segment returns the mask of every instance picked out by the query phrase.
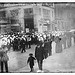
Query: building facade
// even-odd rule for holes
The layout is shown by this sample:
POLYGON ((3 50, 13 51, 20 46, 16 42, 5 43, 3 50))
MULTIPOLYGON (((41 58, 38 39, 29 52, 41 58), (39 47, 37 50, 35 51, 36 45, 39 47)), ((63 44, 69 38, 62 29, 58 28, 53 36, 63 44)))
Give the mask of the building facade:
POLYGON ((58 3, 56 4, 55 5, 55 17, 56 25, 55 26, 57 31, 68 31, 75 28, 75 4, 72 5, 71 3, 58 3))
POLYGON ((0 10, 0 15, 1 21, 4 21, 4 22, 0 24, 0 26, 2 26, 4 27, 1 27, 1 31, 2 33, 7 32, 12 32, 10 31, 15 32, 21 32, 22 31, 27 32, 31 32, 32 30, 32 32, 36 31, 42 33, 46 31, 51 31, 52 29, 52 22, 53 22, 55 18, 54 11, 54 7, 48 7, 41 4, 37 4, 36 6, 36 4, 32 4, 28 5, 23 4, 17 5, 19 4, 15 5, 9 4, 8 5, 6 4, 5 6, 6 8, 0 10), (4 18, 5 20, 6 18, 6 22, 7 23, 3 24, 5 22, 4 18))

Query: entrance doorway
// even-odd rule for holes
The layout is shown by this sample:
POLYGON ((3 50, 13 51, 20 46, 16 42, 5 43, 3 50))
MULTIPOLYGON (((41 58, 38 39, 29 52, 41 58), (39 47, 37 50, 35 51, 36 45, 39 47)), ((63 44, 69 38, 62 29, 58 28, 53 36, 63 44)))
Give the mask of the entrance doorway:
POLYGON ((34 30, 34 19, 32 18, 27 18, 25 19, 24 19, 25 31, 26 33, 26 28, 29 28, 29 32, 35 31, 34 30))

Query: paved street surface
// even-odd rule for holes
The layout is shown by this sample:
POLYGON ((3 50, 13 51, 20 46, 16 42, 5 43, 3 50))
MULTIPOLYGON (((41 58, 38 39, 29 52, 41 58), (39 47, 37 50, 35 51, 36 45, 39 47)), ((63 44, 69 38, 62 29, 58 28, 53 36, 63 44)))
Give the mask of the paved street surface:
POLYGON ((21 53, 21 51, 12 51, 12 49, 9 53, 8 51, 9 61, 8 63, 9 67, 9 72, 14 72, 24 67, 26 67, 26 69, 29 73, 30 70, 28 64, 27 66, 27 61, 29 54, 29 53, 33 53, 34 54, 35 49, 35 45, 33 45, 31 49, 26 49, 26 52, 25 53, 21 53))
MULTIPOLYGON (((58 72, 56 73, 60 72, 58 73, 65 72, 69 72, 67 73, 71 72, 74 72, 75 74, 75 46, 72 47, 64 50, 63 51, 62 53, 57 53, 51 56, 44 60, 43 65, 43 69, 46 74, 46 72, 49 73, 54 73, 58 72)), ((33 53, 34 55, 35 44, 34 47, 33 45, 31 49, 27 49, 26 53, 21 53, 20 51, 16 52, 18 51, 11 51, 8 53, 9 57, 9 72, 14 72, 21 73, 19 72, 25 73, 29 73, 30 71, 29 66, 27 64, 27 60, 29 53, 33 53)), ((38 70, 38 68, 37 63, 35 60, 34 73, 38 70)))
MULTIPOLYGON (((51 56, 44 60, 43 67, 43 69, 47 70, 49 72, 74 72, 75 74, 75 46, 72 47, 64 50, 63 51, 62 53, 58 53, 51 56)), ((37 67, 35 64, 35 69, 37 67)))
MULTIPOLYGON (((71 47, 67 49, 63 50, 63 52, 61 53, 57 53, 51 56, 44 60, 43 67, 44 72, 47 73, 73 73, 71 72, 75 73, 75 46, 71 47)), ((27 72, 25 71, 26 67, 23 67, 23 68, 16 71, 17 72, 27 72)), ((35 73, 38 69, 37 63, 36 62, 34 67, 35 71, 34 71, 35 73)), ((28 70, 27 71, 28 73, 28 70)))

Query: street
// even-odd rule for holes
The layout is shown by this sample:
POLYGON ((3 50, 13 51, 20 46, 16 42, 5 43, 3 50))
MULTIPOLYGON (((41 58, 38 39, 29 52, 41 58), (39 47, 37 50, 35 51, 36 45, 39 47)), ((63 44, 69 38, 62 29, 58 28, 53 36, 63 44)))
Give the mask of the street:
MULTIPOLYGON (((75 59, 74 61, 75 57, 75 46, 72 46, 72 47, 65 49, 64 49, 62 53, 57 53, 51 56, 44 60, 43 64, 43 68, 44 72, 52 73, 53 71, 53 73, 60 72, 58 73, 63 72, 75 72, 75 59)), ((26 53, 22 53, 19 51, 20 52, 15 52, 11 51, 8 53, 9 57, 9 72, 14 72, 21 73, 19 72, 27 73, 25 72, 29 73, 30 71, 30 69, 28 65, 27 64, 27 60, 29 53, 33 53, 34 55, 35 46, 33 45, 31 49, 27 49, 26 53)), ((35 60, 35 64, 34 68, 35 72, 38 70, 38 66, 36 61, 35 60)))
MULTIPOLYGON (((62 52, 58 53, 54 53, 54 54, 46 59, 44 59, 43 65, 43 69, 45 73, 49 73, 54 72, 52 73, 59 72, 75 72, 75 59, 74 61, 75 57, 75 46, 74 45, 68 48, 67 46, 67 48, 62 50, 62 52)), ((9 59, 9 72, 17 72, 21 73, 19 72, 28 73, 30 72, 30 69, 28 65, 27 64, 27 60, 29 53, 33 53, 34 55, 35 45, 34 46, 33 44, 31 49, 28 49, 27 48, 26 53, 22 53, 19 51, 20 52, 14 51, 15 52, 11 51, 8 53, 10 61, 9 59)), ((37 61, 35 61, 34 70, 34 72, 37 72, 38 68, 37 61)))
MULTIPOLYGON (((43 69, 48 70, 48 72, 49 72, 52 73, 50 72, 57 73, 59 72, 60 74, 62 72, 67 73, 65 72, 70 73, 72 72, 75 73, 75 46, 72 46, 72 47, 65 49, 64 49, 62 53, 57 53, 51 56, 44 60, 43 65, 43 69)), ((35 69, 37 67, 35 64, 35 69)))
POLYGON ((4 3, 6 2, 1 2, 0 5, 0 52, 0 72, 2 73, 6 71, 7 74, 7 72, 12 73, 30 73, 30 69, 31 66, 31 72, 35 73, 39 70, 41 70, 40 72, 49 73, 71 72, 75 73, 75 15, 75 3, 71 2, 39 2, 17 2, 12 2, 4 3), (35 61, 29 60, 30 62, 28 65, 27 63, 27 59, 28 59, 30 53, 33 53, 30 55, 36 56, 36 60, 35 61), (22 53, 26 46, 26 48, 28 47, 27 46, 31 49, 27 49, 26 52, 22 53), (35 51, 36 44, 38 46, 36 49, 37 50, 35 53, 35 51), (33 67, 34 64, 34 71, 32 71, 33 67), (43 60, 43 66, 42 66, 42 60, 43 60), (42 45, 44 48, 44 49, 41 47, 42 45), (40 60, 41 62, 37 61, 38 60, 40 60), (20 50, 21 48, 22 50, 22 51, 20 50), (45 58, 44 61, 43 58, 44 58, 45 58), (42 67, 43 67, 43 69, 42 71, 42 67), (30 67, 29 66, 29 65, 30 63, 30 67), (38 67, 39 64, 39 69, 38 67), (31 48, 30 47, 31 44, 31 48), (11 50, 10 48, 11 46, 11 50), (7 63, 8 61, 8 65, 7 63), (4 67, 6 68, 3 68, 4 67))
POLYGON ((33 45, 31 49, 26 49, 26 52, 25 53, 21 53, 21 51, 12 51, 12 50, 8 52, 9 59, 8 64, 9 68, 9 72, 16 72, 14 71, 21 69, 19 68, 27 67, 27 68, 30 72, 28 65, 27 66, 27 61, 29 54, 29 53, 33 53, 34 56, 35 45, 33 45))

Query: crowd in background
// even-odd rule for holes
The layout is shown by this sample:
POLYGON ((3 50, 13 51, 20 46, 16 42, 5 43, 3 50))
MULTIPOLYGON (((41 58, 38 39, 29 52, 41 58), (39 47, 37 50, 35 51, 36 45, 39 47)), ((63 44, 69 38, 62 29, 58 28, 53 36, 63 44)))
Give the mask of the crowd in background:
MULTIPOLYGON (((49 33, 47 34, 43 33, 39 33, 27 34, 22 34, 18 33, 20 34, 5 35, 0 35, 0 47, 2 44, 7 46, 7 47, 9 51, 12 46, 14 52, 15 51, 21 51, 21 53, 26 52, 26 49, 30 48, 29 49, 31 48, 31 45, 35 44, 36 46, 39 42, 44 43, 45 48, 46 46, 46 45, 50 47, 47 47, 48 49, 52 47, 50 44, 50 46, 46 44, 49 44, 47 43, 51 44, 53 43, 49 43, 51 42, 49 41, 54 42, 60 45, 59 42, 62 42, 64 45, 64 50, 66 47, 66 42, 64 41, 67 41, 67 45, 68 43, 70 47, 71 42, 70 44, 71 40, 71 36, 72 36, 70 32, 70 34, 66 34, 62 35, 63 34, 59 35, 56 35, 52 33, 53 34, 49 33)), ((60 49, 59 53, 61 51, 60 49)), ((47 52, 49 52, 48 50, 47 52)), ((56 50, 56 52, 57 52, 57 51, 56 50)))
MULTIPOLYGON (((31 45, 37 45, 35 49, 37 53, 35 53, 35 56, 37 59, 39 66, 39 69, 42 69, 42 67, 41 68, 40 65, 41 63, 41 67, 42 65, 42 60, 41 62, 39 65, 39 63, 38 58, 40 58, 42 54, 39 53, 41 53, 40 49, 42 49, 43 47, 44 52, 44 56, 45 60, 48 56, 54 55, 53 54, 62 52, 62 49, 64 49, 71 46, 71 39, 72 37, 75 43, 75 36, 73 35, 71 35, 71 33, 64 34, 62 35, 63 34, 59 35, 48 33, 49 34, 44 33, 40 33, 26 34, 22 34, 18 33, 20 34, 5 35, 0 35, 0 57, 2 55, 1 51, 4 50, 4 52, 10 51, 12 47, 13 52, 14 51, 21 51, 21 53, 26 52, 28 48, 29 50, 31 47, 31 45), (38 54, 37 50, 39 50, 40 51, 38 54), (6 46, 7 49, 5 49, 6 46), (38 55, 40 56, 37 56, 38 55)), ((6 56, 6 62, 4 62, 5 64, 6 72, 8 72, 8 67, 7 60, 8 62, 8 57, 6 56)), ((3 73, 3 66, 1 66, 2 71, 3 73)), ((3 61, 1 64, 3 65, 3 61)), ((5 59, 5 58, 3 59, 4 61, 5 59)), ((0 60, 2 60, 1 58, 0 60)))
MULTIPOLYGON (((12 46, 14 52, 15 51, 21 51, 23 53, 24 51, 25 53, 27 48, 31 48, 31 45, 35 44, 36 45, 40 42, 45 43, 43 44, 49 46, 46 44, 50 41, 53 41, 54 39, 55 43, 56 43, 60 42, 58 41, 62 39, 64 35, 62 36, 61 34, 60 36, 51 34, 52 33, 47 34, 43 33, 42 34, 40 33, 26 34, 28 35, 24 34, 20 34, 19 32, 19 34, 5 35, 0 35, 0 47, 2 43, 3 44, 7 46, 7 47, 9 51, 12 46)), ((65 37, 66 37, 66 36, 65 35, 65 37)), ((47 48, 48 48, 48 47, 47 46, 47 48)))

